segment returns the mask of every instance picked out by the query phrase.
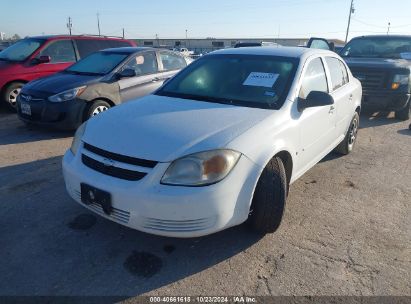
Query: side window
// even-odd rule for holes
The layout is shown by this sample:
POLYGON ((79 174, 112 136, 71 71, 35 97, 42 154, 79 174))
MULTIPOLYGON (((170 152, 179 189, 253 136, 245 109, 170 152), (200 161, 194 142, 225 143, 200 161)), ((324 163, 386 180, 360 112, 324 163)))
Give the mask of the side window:
POLYGON ((135 70, 137 76, 142 75, 152 74, 158 72, 158 67, 155 52, 146 52, 139 54, 131 59, 123 68, 123 70, 126 69, 131 69, 135 70))
POLYGON ((309 42, 309 48, 318 49, 330 50, 330 46, 329 46, 328 42, 323 39, 311 39, 309 42))
POLYGON ((340 61, 339 59, 332 57, 326 57, 326 62, 330 71, 333 90, 333 91, 336 90, 344 85, 348 82, 348 76, 347 71, 345 67, 340 61))
POLYGON ((110 47, 109 43, 105 40, 101 40, 97 39, 93 40, 94 39, 76 39, 77 48, 80 56, 82 59, 92 53, 105 49, 110 48, 110 47))
POLYGON ((160 59, 163 65, 163 69, 166 71, 175 70, 177 70, 185 68, 187 64, 185 60, 182 56, 175 54, 167 52, 160 52, 160 59))
POLYGON ((321 58, 316 58, 310 62, 303 77, 303 79, 299 95, 300 98, 305 99, 311 91, 315 91, 328 92, 328 87, 327 80, 323 64, 321 58))
POLYGON ((50 63, 58 63, 75 62, 76 60, 75 52, 74 51, 73 44, 71 40, 58 40, 60 41, 56 41, 52 42, 42 50, 39 54, 39 56, 48 56, 52 57, 50 63))

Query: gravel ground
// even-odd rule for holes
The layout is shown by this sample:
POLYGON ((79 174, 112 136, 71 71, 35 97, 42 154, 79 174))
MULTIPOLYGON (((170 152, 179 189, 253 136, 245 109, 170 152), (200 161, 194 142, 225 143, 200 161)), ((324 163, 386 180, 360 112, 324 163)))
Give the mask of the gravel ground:
POLYGON ((362 126, 355 152, 345 158, 331 154, 292 185, 284 221, 278 233, 261 237, 251 233, 243 226, 198 239, 172 239, 153 236, 134 231, 93 215, 70 199, 65 190, 61 170, 62 154, 70 146, 72 134, 25 127, 13 114, 0 110, 0 205, 1 209, 0 230, 0 295, 104 295, 121 296, 125 299, 144 294, 159 295, 411 295, 411 133, 408 129, 408 124, 383 115, 362 115, 362 126))

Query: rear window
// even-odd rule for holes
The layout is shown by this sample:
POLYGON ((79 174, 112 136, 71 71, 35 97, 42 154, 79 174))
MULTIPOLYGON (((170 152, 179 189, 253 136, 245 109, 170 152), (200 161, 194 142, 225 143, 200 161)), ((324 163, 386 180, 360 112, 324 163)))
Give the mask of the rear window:
POLYGON ((265 56, 243 55, 214 55, 201 58, 193 63, 172 79, 157 93, 158 95, 190 99, 202 101, 233 104, 233 105, 254 107, 279 109, 282 105, 286 97, 298 63, 298 59, 285 57, 265 56))
POLYGON ((110 48, 123 47, 131 47, 130 43, 126 42, 126 41, 115 40, 111 40, 89 39, 79 39, 77 40, 76 41, 77 47, 81 58, 83 58, 91 54, 92 53, 102 50, 110 48))

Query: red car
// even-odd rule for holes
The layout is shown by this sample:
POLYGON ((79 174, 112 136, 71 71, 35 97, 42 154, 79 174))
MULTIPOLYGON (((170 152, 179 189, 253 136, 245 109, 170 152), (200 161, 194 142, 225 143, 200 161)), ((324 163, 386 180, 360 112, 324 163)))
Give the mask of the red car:
POLYGON ((0 99, 4 101, 11 109, 15 110, 16 104, 16 98, 24 84, 35 79, 53 74, 66 68, 75 62, 91 53, 104 49, 118 47, 124 47, 137 46, 134 42, 118 38, 114 38, 95 36, 71 36, 59 35, 57 36, 43 36, 26 38, 19 41, 6 49, 0 53, 0 99))

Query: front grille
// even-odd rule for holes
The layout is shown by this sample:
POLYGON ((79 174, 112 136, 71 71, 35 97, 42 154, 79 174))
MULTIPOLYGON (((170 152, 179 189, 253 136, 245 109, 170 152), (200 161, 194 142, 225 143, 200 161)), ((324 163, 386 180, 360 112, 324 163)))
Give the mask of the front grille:
POLYGON ((368 89, 382 89, 386 87, 387 80, 387 76, 388 76, 385 72, 376 70, 366 69, 351 68, 352 74, 361 82, 363 89, 367 90, 368 89))
POLYGON ((145 177, 147 173, 125 169, 113 166, 108 166, 103 163, 92 158, 82 153, 82 160, 83 164, 90 168, 103 174, 118 178, 130 181, 136 181, 140 180, 145 177))
POLYGON ((216 220, 215 218, 205 218, 193 220, 166 220, 151 218, 143 218, 143 227, 147 229, 160 231, 177 232, 188 232, 199 231, 204 230, 210 228, 215 224, 216 220))
POLYGON ((142 167, 153 168, 157 165, 158 162, 154 161, 136 158, 106 151, 86 143, 84 143, 84 149, 85 149, 93 153, 106 158, 116 161, 142 167))

